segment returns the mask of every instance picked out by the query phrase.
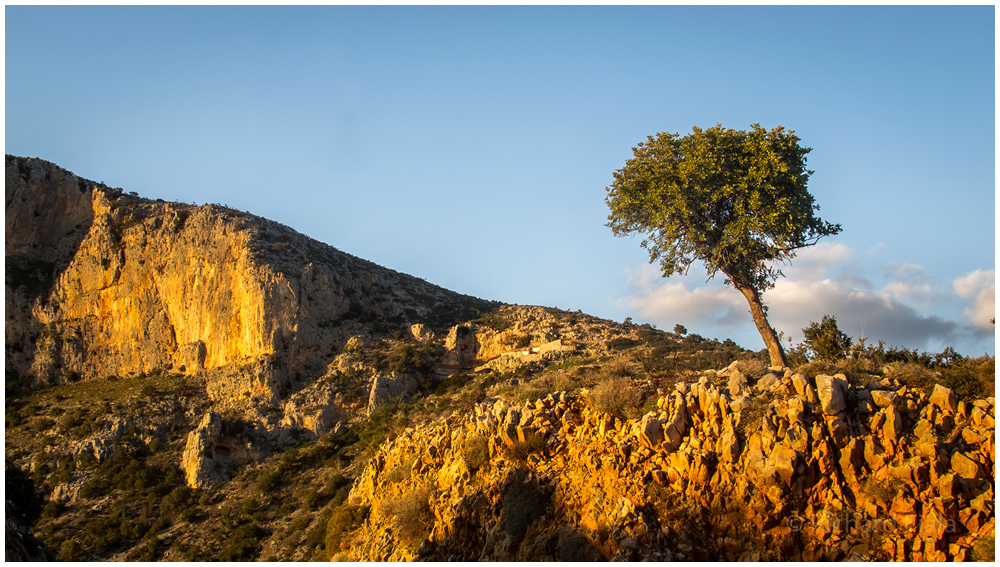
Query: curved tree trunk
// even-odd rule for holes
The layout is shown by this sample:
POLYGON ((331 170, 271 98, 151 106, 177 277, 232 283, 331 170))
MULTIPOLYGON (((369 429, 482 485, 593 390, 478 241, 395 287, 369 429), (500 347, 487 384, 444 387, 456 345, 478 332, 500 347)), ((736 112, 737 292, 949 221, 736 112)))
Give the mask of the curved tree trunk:
POLYGON ((765 310, 760 298, 759 292, 754 288, 735 285, 735 287, 742 293, 749 303, 751 314, 759 332, 761 334, 769 353, 771 367, 784 367, 788 366, 786 357, 777 335, 767 320, 765 310))

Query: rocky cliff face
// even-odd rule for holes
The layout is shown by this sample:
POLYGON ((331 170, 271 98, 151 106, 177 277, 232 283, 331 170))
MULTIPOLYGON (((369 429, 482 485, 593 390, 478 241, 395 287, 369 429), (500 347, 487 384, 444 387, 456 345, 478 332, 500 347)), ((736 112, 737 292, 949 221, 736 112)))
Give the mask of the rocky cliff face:
POLYGON ((418 322, 441 328, 490 304, 372 264, 308 238, 280 224, 217 205, 196 206, 147 200, 82 179, 43 160, 6 156, 6 244, 5 317, 7 370, 38 384, 140 374, 163 369, 204 374, 212 399, 235 403, 252 398, 271 404, 306 380, 320 375, 349 336, 418 322))
POLYGON ((501 402, 479 405, 472 416, 416 427, 383 446, 354 484, 349 503, 368 515, 351 536, 342 539, 340 560, 369 561, 426 559, 431 560, 835 560, 839 559, 968 560, 977 541, 994 537, 994 399, 958 403, 950 391, 938 385, 929 395, 888 380, 862 388, 849 386, 842 376, 767 375, 754 385, 732 368, 704 373, 697 383, 679 383, 673 391, 660 391, 656 410, 630 422, 593 409, 584 396, 560 393, 516 406, 501 402))

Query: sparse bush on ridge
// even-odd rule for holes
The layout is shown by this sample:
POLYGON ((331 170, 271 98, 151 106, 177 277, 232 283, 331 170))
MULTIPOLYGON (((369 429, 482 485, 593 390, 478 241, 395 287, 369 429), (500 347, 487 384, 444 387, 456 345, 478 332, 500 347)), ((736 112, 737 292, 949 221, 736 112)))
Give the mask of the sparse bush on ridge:
POLYGON ((381 509, 382 514, 392 518, 392 525, 396 536, 402 541, 416 544, 418 538, 422 539, 430 531, 434 517, 430 505, 430 489, 426 486, 420 486, 397 498, 383 501, 381 509))
POLYGON ((624 376, 605 378, 590 392, 590 399, 595 410, 604 412, 620 419, 626 419, 642 403, 642 398, 631 378, 624 376))

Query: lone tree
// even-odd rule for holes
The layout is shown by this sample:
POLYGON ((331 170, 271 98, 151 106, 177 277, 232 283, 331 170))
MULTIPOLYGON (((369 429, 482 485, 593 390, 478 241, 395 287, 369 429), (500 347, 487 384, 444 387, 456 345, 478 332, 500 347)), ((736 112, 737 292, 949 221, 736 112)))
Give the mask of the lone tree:
POLYGON ((659 261, 664 277, 687 272, 695 259, 703 262, 710 278, 720 271, 727 277, 726 282, 741 292, 749 303, 751 315, 768 349, 772 366, 788 366, 779 338, 766 319, 767 310, 760 297, 782 273, 773 264, 792 260, 798 249, 813 245, 822 237, 839 233, 842 227, 822 221, 815 213, 819 208, 805 186, 812 172, 806 169, 806 154, 812 149, 799 146, 799 137, 780 126, 768 131, 755 124, 747 132, 717 126, 705 130, 695 127, 690 135, 659 133, 633 149, 634 157, 615 173, 606 201, 611 211, 608 224, 616 236, 642 234, 642 246, 650 252, 650 262, 659 261))

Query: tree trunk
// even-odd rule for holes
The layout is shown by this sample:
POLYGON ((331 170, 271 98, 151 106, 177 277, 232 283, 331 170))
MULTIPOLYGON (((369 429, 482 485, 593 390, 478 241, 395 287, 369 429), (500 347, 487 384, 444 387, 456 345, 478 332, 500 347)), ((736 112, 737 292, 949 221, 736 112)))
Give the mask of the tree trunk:
POLYGON ((777 335, 767 320, 765 311, 758 291, 751 287, 735 286, 745 297, 749 303, 751 314, 759 332, 763 339, 768 350, 770 358, 770 366, 775 367, 784 367, 788 366, 786 357, 777 335))

